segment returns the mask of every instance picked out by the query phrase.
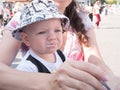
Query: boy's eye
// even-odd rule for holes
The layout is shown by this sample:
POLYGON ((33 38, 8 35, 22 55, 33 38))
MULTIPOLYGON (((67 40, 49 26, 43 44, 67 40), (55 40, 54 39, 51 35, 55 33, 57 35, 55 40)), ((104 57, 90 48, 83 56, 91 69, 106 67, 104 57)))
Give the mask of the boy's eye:
POLYGON ((62 32, 62 30, 55 30, 55 32, 62 32))
POLYGON ((37 33, 39 34, 45 34, 47 32, 43 31, 41 32, 37 33))

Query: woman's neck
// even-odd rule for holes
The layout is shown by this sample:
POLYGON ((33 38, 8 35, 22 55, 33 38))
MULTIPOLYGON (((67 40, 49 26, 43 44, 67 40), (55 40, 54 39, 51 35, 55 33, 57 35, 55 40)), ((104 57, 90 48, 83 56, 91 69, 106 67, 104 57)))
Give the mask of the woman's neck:
POLYGON ((63 6, 65 5, 60 4, 55 2, 55 3, 57 6, 60 12, 64 14, 65 8, 67 8, 63 6))
POLYGON ((61 7, 60 10, 59 8, 60 12, 64 14, 65 9, 64 11, 61 7))

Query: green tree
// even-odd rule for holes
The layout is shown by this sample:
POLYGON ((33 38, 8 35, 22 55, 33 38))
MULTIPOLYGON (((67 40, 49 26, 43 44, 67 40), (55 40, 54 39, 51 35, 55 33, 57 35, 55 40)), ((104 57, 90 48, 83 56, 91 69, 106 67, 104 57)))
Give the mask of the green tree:
POLYGON ((108 4, 114 4, 118 1, 114 0, 106 0, 104 1, 108 4))

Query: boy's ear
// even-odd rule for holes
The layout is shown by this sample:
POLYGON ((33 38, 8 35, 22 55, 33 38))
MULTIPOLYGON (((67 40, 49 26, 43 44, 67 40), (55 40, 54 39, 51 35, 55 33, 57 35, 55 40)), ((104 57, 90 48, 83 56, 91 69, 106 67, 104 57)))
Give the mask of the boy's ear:
POLYGON ((26 33, 22 32, 21 31, 20 35, 22 39, 23 42, 28 46, 30 46, 28 38, 28 35, 26 33))

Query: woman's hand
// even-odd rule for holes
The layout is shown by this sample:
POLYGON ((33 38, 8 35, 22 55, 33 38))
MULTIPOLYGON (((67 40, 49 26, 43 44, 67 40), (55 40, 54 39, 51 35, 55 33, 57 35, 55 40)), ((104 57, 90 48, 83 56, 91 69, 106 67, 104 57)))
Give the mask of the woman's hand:
POLYGON ((106 81, 106 79, 104 71, 102 71, 102 69, 93 64, 92 64, 85 62, 72 60, 68 60, 66 61, 65 61, 58 71, 55 73, 54 73, 52 81, 52 87, 54 84, 54 88, 55 90, 102 90, 106 90, 99 81, 100 80, 106 81), (55 88, 55 84, 56 85, 56 89, 55 88), (58 88, 59 86, 59 89, 58 88))
POLYGON ((118 77, 115 75, 114 74, 110 69, 104 62, 100 60, 96 57, 94 56, 90 56, 88 62, 98 66, 106 73, 107 77, 108 80, 106 81, 107 85, 112 89, 110 90, 120 90, 120 77, 118 77))

